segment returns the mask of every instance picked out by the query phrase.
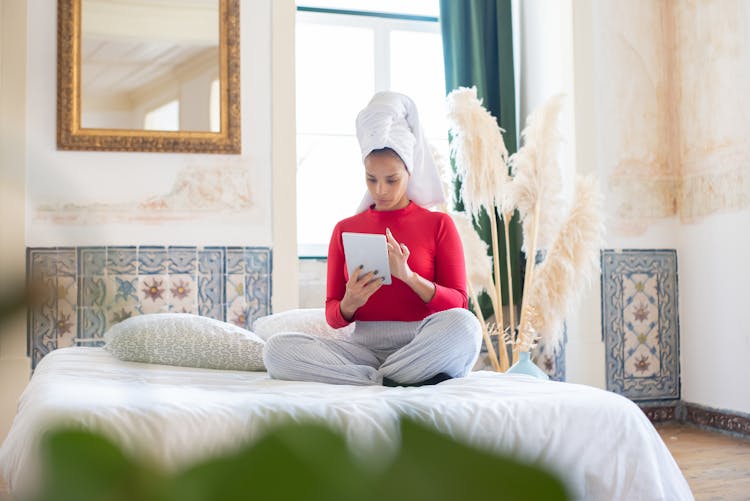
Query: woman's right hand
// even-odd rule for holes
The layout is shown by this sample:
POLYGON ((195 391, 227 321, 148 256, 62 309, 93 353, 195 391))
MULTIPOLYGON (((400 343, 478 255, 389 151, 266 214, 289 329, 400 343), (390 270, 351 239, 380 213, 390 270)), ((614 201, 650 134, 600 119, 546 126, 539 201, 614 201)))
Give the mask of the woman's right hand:
POLYGON ((372 294, 373 294, 383 285, 384 277, 377 276, 376 272, 372 271, 360 276, 362 270, 362 266, 358 266, 354 271, 346 285, 346 292, 340 304, 340 308, 342 315, 347 321, 351 321, 357 309, 364 305, 372 294))

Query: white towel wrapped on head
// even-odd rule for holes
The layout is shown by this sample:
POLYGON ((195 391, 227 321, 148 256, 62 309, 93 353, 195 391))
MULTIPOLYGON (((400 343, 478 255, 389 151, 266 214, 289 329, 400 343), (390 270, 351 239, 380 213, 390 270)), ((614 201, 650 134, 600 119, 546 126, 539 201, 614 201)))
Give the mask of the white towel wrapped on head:
MULTIPOLYGON (((425 207, 442 203, 445 199, 442 189, 442 184, 430 150, 421 127, 415 103, 407 96, 396 92, 384 91, 375 94, 368 105, 356 117, 356 130, 363 161, 372 151, 388 147, 393 149, 403 161, 410 175, 407 187, 407 197, 415 203, 425 207)), ((357 212, 365 211, 374 201, 367 191, 357 212)))

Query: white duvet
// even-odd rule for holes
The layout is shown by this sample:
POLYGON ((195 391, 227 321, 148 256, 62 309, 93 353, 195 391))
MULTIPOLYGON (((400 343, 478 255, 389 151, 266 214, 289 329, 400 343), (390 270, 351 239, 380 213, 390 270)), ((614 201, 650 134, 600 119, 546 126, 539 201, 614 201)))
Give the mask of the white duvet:
POLYGON ((105 433, 130 451, 146 454, 166 469, 176 469, 229 450, 258 437, 264 430, 283 419, 324 421, 344 433, 354 451, 363 453, 388 450, 398 445, 398 417, 406 415, 478 447, 540 462, 559 474, 577 498, 588 500, 674 500, 692 499, 688 485, 661 438, 639 408, 624 397, 588 386, 537 380, 526 376, 479 372, 434 386, 413 388, 361 387, 272 380, 265 373, 196 369, 121 362, 100 348, 63 348, 44 356, 21 399, 17 415, 0 452, 0 470, 14 493, 24 493, 37 482, 37 440, 43 430, 62 423, 74 423, 105 433))

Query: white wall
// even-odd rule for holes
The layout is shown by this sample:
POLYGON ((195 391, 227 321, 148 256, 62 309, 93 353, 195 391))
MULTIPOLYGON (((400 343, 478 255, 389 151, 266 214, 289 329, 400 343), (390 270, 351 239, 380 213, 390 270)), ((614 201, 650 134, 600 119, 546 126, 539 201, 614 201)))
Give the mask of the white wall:
MULTIPOLYGON (((608 229, 605 246, 609 248, 677 248, 682 394, 684 401, 732 411, 750 412, 750 393, 742 382, 750 379, 750 330, 744 301, 750 277, 750 238, 746 230, 750 225, 747 160, 750 149, 747 114, 736 111, 748 105, 740 93, 730 91, 750 76, 750 7, 736 0, 669 4, 652 0, 634 2, 574 0, 572 5, 575 105, 576 157, 580 170, 598 173, 607 197, 608 229), (696 176, 704 176, 704 190, 712 194, 704 203, 684 199, 679 187, 687 175, 691 187, 696 176), (702 64, 714 65, 702 80, 684 85, 682 72, 702 64), (703 123, 723 120, 736 124, 735 128, 712 128, 708 135, 694 132, 703 123), (666 30, 676 29, 675 44, 664 38, 665 17, 673 16, 666 30), (679 29, 685 22, 695 22, 701 29, 679 29), (693 116, 699 107, 708 117, 693 116), (717 174, 733 173, 722 182, 717 174), (721 141, 712 136, 721 133, 721 141)), ((569 380, 604 386, 604 356, 602 342, 598 283, 568 326, 588 344, 588 349, 578 350, 572 335, 567 358, 569 380)))
POLYGON ((717 408, 750 413, 750 362, 750 308, 748 304, 750 277, 750 209, 735 213, 711 216, 697 223, 683 226, 678 254, 682 380, 682 394, 685 401, 717 408))
POLYGON ((242 155, 60 151, 56 149, 56 12, 54 0, 28 0, 28 28, 26 145, 28 187, 27 246, 171 244, 176 245, 273 245, 271 219, 272 148, 271 139, 272 118, 271 97, 271 0, 249 2, 241 7, 241 51, 242 155), (188 212, 170 220, 142 223, 137 217, 137 204, 154 196, 170 193, 180 171, 187 168, 210 169, 218 166, 240 167, 248 171, 251 185, 252 207, 238 212, 220 211, 196 214, 188 212), (75 203, 88 212, 97 204, 107 204, 116 216, 68 223, 38 216, 41 205, 58 207, 75 203))
MULTIPOLYGON (((1 3, 0 62, 1 189, 0 204, 0 275, 4 286, 14 273, 24 278, 25 247, 48 246, 117 245, 256 245, 273 247, 273 310, 280 311, 298 305, 295 211, 294 201, 295 159, 294 140, 294 2, 290 0, 258 0, 241 4, 241 51, 242 155, 203 155, 199 154, 60 151, 56 150, 56 1, 52 0, 17 0, 1 3), (176 181, 186 174, 236 176, 248 181, 252 204, 232 211, 231 204, 199 210, 190 205, 189 200, 166 216, 157 215, 147 222, 148 211, 138 205, 147 200, 174 193, 176 181)), ((17 323, 0 326, 0 439, 6 434, 20 392, 29 377, 25 323, 22 317, 17 323)), ((226 185, 227 177, 218 177, 226 185)))

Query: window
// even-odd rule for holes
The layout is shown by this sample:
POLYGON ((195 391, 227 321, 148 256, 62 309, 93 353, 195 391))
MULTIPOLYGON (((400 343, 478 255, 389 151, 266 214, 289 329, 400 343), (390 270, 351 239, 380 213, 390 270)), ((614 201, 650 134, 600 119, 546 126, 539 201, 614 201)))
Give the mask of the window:
POLYGON ((364 172, 354 126, 355 117, 376 91, 391 90, 409 95, 416 102, 428 140, 448 159, 447 122, 445 118, 445 91, 442 44, 438 19, 438 1, 432 0, 413 2, 361 1, 329 2, 302 2, 298 5, 296 37, 297 175, 297 211, 299 256, 325 256, 332 229, 336 222, 354 213, 365 193, 364 172), (405 5, 413 10, 381 12, 384 7, 400 8, 405 5), (344 11, 329 7, 357 9, 344 11))
POLYGON ((148 130, 167 131, 175 131, 179 130, 179 100, 172 100, 146 113, 144 119, 144 129, 148 130))
POLYGON ((221 125, 220 84, 219 79, 211 81, 209 101, 209 114, 210 132, 221 132, 221 125))

